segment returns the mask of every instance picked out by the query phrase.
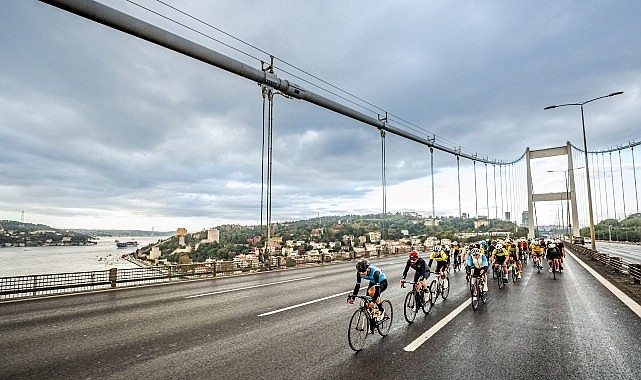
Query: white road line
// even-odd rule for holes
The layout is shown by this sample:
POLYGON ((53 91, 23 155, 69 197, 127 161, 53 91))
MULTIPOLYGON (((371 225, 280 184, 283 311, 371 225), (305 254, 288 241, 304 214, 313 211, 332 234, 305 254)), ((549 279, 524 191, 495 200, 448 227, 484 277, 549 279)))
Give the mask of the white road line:
POLYGON ((260 317, 275 314, 281 312, 300 307, 304 306, 329 299, 332 298, 337 297, 342 295, 351 294, 351 291, 345 291, 347 292, 343 292, 329 296, 314 300, 299 304, 276 310, 260 314, 257 316, 260 317))
POLYGON ((586 264, 580 259, 567 249, 566 252, 600 282, 617 297, 636 314, 641 318, 641 305, 640 305, 616 287, 594 270, 586 264))
POLYGON ((305 280, 313 278, 313 276, 309 276, 307 277, 299 278, 288 280, 274 282, 244 287, 224 290, 213 292, 188 296, 184 298, 193 298, 213 295, 242 290, 262 287, 279 284, 297 281, 305 280))
POLYGON ((471 304, 469 298, 456 309, 449 314, 412 342, 404 348, 404 351, 413 352, 429 339, 467 307, 471 304))

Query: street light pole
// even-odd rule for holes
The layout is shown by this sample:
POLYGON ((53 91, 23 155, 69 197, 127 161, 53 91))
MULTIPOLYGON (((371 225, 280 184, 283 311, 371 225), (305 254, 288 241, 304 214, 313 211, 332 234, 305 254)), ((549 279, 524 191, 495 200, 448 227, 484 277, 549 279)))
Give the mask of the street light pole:
POLYGON ((591 249, 596 252, 595 237, 595 233, 593 211, 591 190, 589 166, 588 161, 588 154, 583 107, 586 104, 602 98, 610 97, 623 94, 623 91, 619 91, 585 101, 581 103, 572 103, 557 105, 553 105, 545 107, 544 110, 567 106, 580 106, 581 112, 583 139, 585 162, 586 176, 588 199, 588 206, 590 229, 591 249))

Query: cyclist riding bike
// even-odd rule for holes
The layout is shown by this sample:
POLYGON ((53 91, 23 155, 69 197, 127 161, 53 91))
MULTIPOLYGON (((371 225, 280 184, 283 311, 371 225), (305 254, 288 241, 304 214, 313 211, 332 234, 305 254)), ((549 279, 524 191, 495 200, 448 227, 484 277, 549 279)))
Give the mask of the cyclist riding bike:
POLYGON ((504 282, 507 282, 508 273, 507 266, 507 259, 509 255, 508 251, 504 248, 502 243, 496 243, 496 247, 492 253, 491 258, 493 265, 493 269, 498 271, 498 266, 502 267, 502 271, 504 275, 504 282))
POLYGON ((471 251, 475 248, 477 248, 477 244, 471 243, 463 250, 462 257, 463 255, 463 261, 465 268, 466 276, 466 280, 470 279, 471 270, 470 266, 468 264, 468 260, 472 255, 471 256, 471 251))
POLYGON ((543 251, 541 247, 538 242, 538 241, 534 240, 533 241, 530 245, 530 249, 533 261, 539 265, 541 265, 543 256, 543 251))
POLYGON ((411 251, 404 270, 402 276, 401 285, 402 287, 405 280, 408 272, 410 268, 415 269, 414 277, 414 281, 416 284, 416 291, 420 291, 422 289, 427 289, 427 279, 430 275, 430 271, 424 259, 420 258, 417 251, 411 251))
POLYGON ((458 242, 454 241, 450 249, 450 254, 453 259, 454 266, 456 267, 461 261, 461 255, 460 257, 461 252, 461 248, 458 242))
POLYGON ((554 267, 557 270, 559 270, 559 266, 561 255, 560 249, 559 248, 555 243, 551 242, 547 245, 547 257, 549 265, 549 272, 552 272, 554 267))
POLYGON ((565 248, 563 243, 558 237, 556 240, 555 238, 555 243, 559 249, 561 256, 559 259, 559 270, 561 273, 564 269, 563 264, 565 256, 565 248))
POLYGON ((521 279, 522 270, 520 258, 518 250, 516 245, 512 243, 513 244, 509 244, 507 248, 509 253, 509 257, 508 261, 510 265, 516 265, 516 266, 518 273, 518 279, 521 279))
POLYGON ((474 248, 470 250, 470 255, 467 259, 467 267, 472 268, 472 273, 471 273, 474 285, 476 282, 476 277, 480 276, 483 278, 484 284, 483 290, 484 292, 488 291, 486 274, 489 267, 489 263, 486 256, 480 251, 482 250, 478 248, 474 248))
POLYGON ((356 265, 357 274, 356 277, 356 284, 352 294, 348 296, 347 301, 351 305, 354 301, 355 297, 358 293, 360 289, 361 279, 367 279, 369 283, 367 290, 367 294, 371 297, 373 301, 369 302, 368 307, 373 310, 375 302, 380 312, 378 319, 381 320, 384 318, 384 309, 380 297, 381 293, 386 290, 388 283, 385 275, 381 269, 373 265, 371 265, 367 259, 362 259, 356 265))
POLYGON ((431 270, 431 268, 433 261, 437 261, 435 272, 437 276, 442 276, 444 279, 446 276, 445 270, 447 269, 449 262, 449 256, 442 250, 440 246, 436 245, 433 249, 433 251, 429 258, 428 266, 431 270))

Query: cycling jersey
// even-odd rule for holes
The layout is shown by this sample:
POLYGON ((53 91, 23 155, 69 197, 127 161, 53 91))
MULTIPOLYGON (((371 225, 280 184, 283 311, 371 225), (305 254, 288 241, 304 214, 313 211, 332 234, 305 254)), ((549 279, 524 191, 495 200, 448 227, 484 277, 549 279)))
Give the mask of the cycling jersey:
POLYGON ((530 247, 531 250, 534 255, 538 256, 542 256, 542 250, 540 246, 538 245, 531 244, 530 247))
POLYGON ((476 258, 472 256, 469 256, 467 260, 467 265, 471 267, 480 268, 478 269, 489 266, 489 263, 486 256, 483 253, 476 258))
POLYGON ((421 275, 426 280, 429 276, 429 270, 426 263, 424 259, 420 258, 413 263, 408 259, 405 268, 403 272, 403 281, 406 277, 410 267, 416 271, 414 281, 416 282, 421 275))
POLYGON ((444 261, 448 261, 449 260, 449 256, 445 253, 442 251, 438 251, 440 252, 434 252, 430 255, 429 260, 428 266, 431 267, 432 263, 434 260, 438 262, 444 261))
POLYGON ((493 254, 495 256, 507 256, 509 255, 508 251, 504 248, 500 248, 502 249, 494 249, 493 254))
POLYGON ((353 295, 357 295, 360 288, 361 279, 365 279, 369 280, 369 284, 368 288, 375 286, 375 293, 373 299, 375 300, 379 297, 381 292, 385 290, 387 286, 387 282, 385 274, 377 267, 373 265, 369 265, 369 270, 367 275, 363 275, 359 272, 357 272, 356 283, 353 293, 353 295))

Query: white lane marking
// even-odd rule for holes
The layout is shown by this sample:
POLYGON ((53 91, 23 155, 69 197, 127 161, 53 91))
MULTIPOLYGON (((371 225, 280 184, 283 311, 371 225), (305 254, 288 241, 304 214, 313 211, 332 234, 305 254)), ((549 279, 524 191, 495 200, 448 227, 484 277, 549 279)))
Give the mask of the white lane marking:
POLYGON ((313 278, 313 276, 307 276, 309 277, 297 278, 293 279, 274 282, 238 288, 224 290, 213 292, 188 296, 184 298, 193 298, 213 295, 242 290, 262 287, 279 284, 291 282, 304 280, 313 278))
POLYGON ((469 298, 456 309, 449 314, 416 339, 404 348, 404 351, 413 352, 423 344, 437 332, 453 319, 461 312, 470 305, 470 300, 469 298))
POLYGON ((260 317, 275 314, 281 312, 300 307, 304 306, 329 299, 332 298, 337 297, 342 295, 351 294, 351 291, 345 291, 347 292, 343 292, 329 296, 314 300, 299 304, 280 309, 260 314, 257 316, 260 317))
POLYGON ((641 318, 641 305, 640 305, 615 286, 586 264, 580 259, 568 250, 565 251, 582 266, 592 275, 617 297, 636 314, 641 318))

